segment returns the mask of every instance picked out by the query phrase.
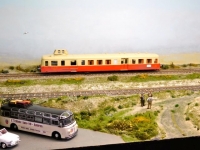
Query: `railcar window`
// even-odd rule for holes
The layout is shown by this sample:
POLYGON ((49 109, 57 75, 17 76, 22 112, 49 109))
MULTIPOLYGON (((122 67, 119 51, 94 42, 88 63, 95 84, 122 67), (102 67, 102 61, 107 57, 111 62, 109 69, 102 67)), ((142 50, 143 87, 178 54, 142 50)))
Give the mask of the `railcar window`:
POLYGON ((65 66, 65 61, 63 59, 61 62, 61 66, 65 66))
POLYGON ((58 50, 58 53, 60 53, 60 50, 58 50))
POLYGON ((158 63, 158 59, 156 59, 155 58, 154 63, 158 63))
POLYGON ((143 64, 144 63, 144 59, 139 59, 139 64, 143 64))
POLYGON ((85 65, 85 60, 82 60, 81 63, 81 65, 85 65))
POLYGON ((127 64, 128 62, 128 58, 121 58, 121 64, 127 64))
POLYGON ((88 60, 88 65, 94 65, 94 60, 88 60))
POLYGON ((102 62, 104 61, 100 60, 97 60, 97 65, 102 65, 102 62))
POLYGON ((51 61, 51 66, 57 66, 57 61, 51 61))
POLYGON ((147 59, 147 63, 150 64, 152 63, 152 59, 147 59))
POLYGON ((136 60, 132 59, 132 64, 136 64, 136 60))
POLYGON ((106 60, 106 64, 111 64, 111 60, 106 60))
POLYGON ((48 61, 45 61, 45 66, 48 66, 48 61))
POLYGON ((71 60, 71 65, 76 65, 76 60, 71 60))
POLYGON ((118 64, 118 60, 116 59, 114 59, 114 64, 118 64))

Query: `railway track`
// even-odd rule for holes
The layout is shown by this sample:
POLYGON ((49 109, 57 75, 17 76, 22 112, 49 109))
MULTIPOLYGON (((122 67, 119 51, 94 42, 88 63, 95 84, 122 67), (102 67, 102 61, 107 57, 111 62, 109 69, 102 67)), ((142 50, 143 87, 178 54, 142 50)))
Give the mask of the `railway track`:
POLYGON ((34 73, 27 73, 5 74, 1 73, 0 75, 0 79, 21 78, 45 78, 62 77, 66 77, 83 76, 81 77, 88 76, 86 77, 95 76, 108 76, 112 74, 113 75, 122 76, 129 75, 127 76, 132 76, 140 74, 148 74, 152 75, 165 74, 185 74, 196 73, 200 73, 200 69, 170 69, 172 70, 168 70, 152 71, 138 71, 120 72, 104 72, 86 73, 52 73, 48 74, 34 73))
POLYGON ((111 90, 104 90, 86 91, 74 91, 56 92, 36 93, 27 93, 9 94, 0 94, 0 98, 6 99, 5 98, 18 99, 39 98, 54 98, 64 96, 74 96, 72 97, 81 96, 86 96, 103 95, 123 95, 138 94, 142 92, 146 92, 145 93, 150 91, 152 92, 156 92, 170 90, 186 90, 199 91, 200 89, 200 85, 196 86, 178 86, 162 87, 148 88, 130 89, 111 90))

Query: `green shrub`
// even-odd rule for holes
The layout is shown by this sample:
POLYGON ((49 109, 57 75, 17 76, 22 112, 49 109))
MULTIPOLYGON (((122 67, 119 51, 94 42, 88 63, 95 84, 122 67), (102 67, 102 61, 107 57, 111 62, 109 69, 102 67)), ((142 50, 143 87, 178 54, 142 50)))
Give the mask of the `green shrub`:
POLYGON ((186 120, 186 121, 190 120, 190 119, 187 115, 186 120))
POLYGON ((112 76, 110 76, 106 79, 109 81, 118 81, 118 76, 114 75, 112 76))
POLYGON ((169 69, 169 65, 162 65, 161 68, 164 69, 169 69))
POLYGON ((9 68, 10 70, 14 70, 14 66, 10 66, 9 68))
POLYGON ((183 64, 182 67, 187 67, 187 64, 183 64))
POLYGON ((176 103, 175 107, 179 107, 178 103, 177 105, 176 103))
POLYGON ((175 66, 173 62, 170 64, 170 68, 176 68, 178 66, 175 66))
POLYGON ((171 110, 172 113, 175 113, 175 110, 171 110))
POLYGON ((189 66, 196 67, 198 66, 198 64, 190 63, 189 66))
POLYGON ((108 106, 104 108, 104 114, 108 114, 113 111, 114 113, 116 110, 117 109, 111 106, 108 106))
POLYGON ((123 109, 123 106, 121 105, 118 106, 119 109, 123 109))
POLYGON ((0 72, 5 73, 9 73, 9 71, 7 70, 3 70, 0 72))

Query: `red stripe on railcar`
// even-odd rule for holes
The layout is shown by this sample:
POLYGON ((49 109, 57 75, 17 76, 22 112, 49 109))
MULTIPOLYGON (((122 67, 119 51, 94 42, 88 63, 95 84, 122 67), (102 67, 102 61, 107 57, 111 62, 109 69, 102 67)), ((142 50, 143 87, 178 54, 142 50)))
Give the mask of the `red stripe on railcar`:
POLYGON ((160 64, 130 64, 132 65, 126 64, 122 64, 124 65, 102 65, 84 66, 41 66, 41 72, 43 73, 60 72, 91 72, 108 71, 123 71, 140 70, 159 70, 160 68, 160 64))

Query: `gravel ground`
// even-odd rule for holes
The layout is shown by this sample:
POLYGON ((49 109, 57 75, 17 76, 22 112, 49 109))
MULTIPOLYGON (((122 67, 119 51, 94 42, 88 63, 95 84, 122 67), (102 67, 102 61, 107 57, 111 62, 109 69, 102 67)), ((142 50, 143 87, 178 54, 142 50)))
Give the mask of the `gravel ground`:
POLYGON ((16 87, 8 86, 10 87, 5 86, 4 88, 3 85, 0 89, 0 93, 3 94, 8 94, 27 93, 32 93, 51 92, 57 92, 70 91, 74 91, 83 90, 81 91, 90 90, 106 90, 129 89, 140 88, 159 87, 174 86, 178 86, 199 85, 200 83, 200 79, 196 79, 194 80, 183 80, 167 81, 143 82, 145 83, 130 82, 126 83, 122 82, 116 82, 96 83, 86 83, 79 85, 71 85, 73 84, 67 85, 69 84, 61 85, 45 85, 25 86, 16 87))

